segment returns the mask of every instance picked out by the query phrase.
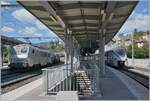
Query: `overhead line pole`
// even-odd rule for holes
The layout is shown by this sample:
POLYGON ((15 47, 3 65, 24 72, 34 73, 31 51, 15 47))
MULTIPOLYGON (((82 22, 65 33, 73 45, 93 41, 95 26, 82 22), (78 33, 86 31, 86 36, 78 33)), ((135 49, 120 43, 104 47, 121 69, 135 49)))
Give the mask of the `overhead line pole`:
POLYGON ((148 30, 149 40, 149 68, 150 66, 150 34, 148 30))
POLYGON ((132 63, 134 66, 134 39, 135 29, 133 34, 132 32, 131 38, 132 36, 132 63))

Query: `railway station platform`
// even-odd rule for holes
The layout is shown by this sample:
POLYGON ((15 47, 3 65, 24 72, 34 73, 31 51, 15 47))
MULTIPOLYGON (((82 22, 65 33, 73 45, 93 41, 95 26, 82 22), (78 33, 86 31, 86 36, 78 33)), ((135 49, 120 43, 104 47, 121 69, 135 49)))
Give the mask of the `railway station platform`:
POLYGON ((149 73, 149 68, 138 68, 134 67, 136 68, 130 69, 130 70, 137 73, 147 76, 150 76, 149 73))
MULTIPOLYGON (((115 69, 105 65, 105 45, 114 37, 131 14, 133 10, 137 5, 138 1, 129 2, 129 1, 120 2, 102 1, 94 1, 90 2, 86 1, 49 1, 26 1, 20 0, 17 2, 21 5, 44 24, 48 28, 56 34, 60 39, 64 41, 65 45, 64 49, 65 51, 65 59, 63 59, 65 64, 62 66, 56 66, 56 68, 46 68, 43 73, 43 77, 7 93, 1 95, 1 101, 6 101, 34 100, 65 101, 100 100, 149 100, 149 90, 130 77, 115 69), (80 56, 84 56, 92 54, 97 50, 99 51, 98 56, 98 67, 95 61, 81 61, 80 56), (81 62, 84 62, 81 66, 81 62)), ((2 40, 2 44, 10 44, 11 42, 15 42, 12 44, 16 44, 23 43, 19 41, 9 40, 0 38, 0 49, 2 40)), ((0 54, 0 61, 2 60, 2 54, 0 54)), ((0 67, 2 67, 2 61, 0 63, 0 67)))
MULTIPOLYGON (((45 95, 43 92, 43 88, 42 81, 43 83, 43 78, 40 79, 32 82, 22 87, 10 92, 6 93, 5 94, 1 96, 2 100, 2 101, 6 101, 11 99, 16 101, 25 100, 42 100, 57 101, 61 96, 61 101, 66 101, 66 99, 65 98, 77 101, 77 98, 79 97, 79 100, 138 100, 148 100, 148 96, 149 92, 148 89, 147 89, 138 83, 134 80, 130 78, 121 72, 113 68, 106 66, 106 76, 104 77, 100 76, 99 78, 100 84, 99 82, 100 88, 100 95, 95 96, 78 97, 77 93, 76 91, 69 91, 70 92, 68 96, 68 91, 62 91, 59 92, 55 95, 45 95), (25 90, 28 89, 28 91, 25 90)), ((90 68, 94 67, 93 66, 91 63, 90 68)), ((84 68, 86 68, 85 66, 84 68)))

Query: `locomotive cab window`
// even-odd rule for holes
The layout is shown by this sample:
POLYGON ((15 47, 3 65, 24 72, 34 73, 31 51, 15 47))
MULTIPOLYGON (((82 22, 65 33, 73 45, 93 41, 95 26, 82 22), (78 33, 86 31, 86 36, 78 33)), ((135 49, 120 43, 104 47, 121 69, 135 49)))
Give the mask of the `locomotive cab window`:
POLYGON ((123 49, 117 49, 116 51, 119 55, 124 56, 125 56, 125 50, 123 49))
POLYGON ((22 48, 21 51, 21 53, 26 53, 27 52, 27 48, 22 48))

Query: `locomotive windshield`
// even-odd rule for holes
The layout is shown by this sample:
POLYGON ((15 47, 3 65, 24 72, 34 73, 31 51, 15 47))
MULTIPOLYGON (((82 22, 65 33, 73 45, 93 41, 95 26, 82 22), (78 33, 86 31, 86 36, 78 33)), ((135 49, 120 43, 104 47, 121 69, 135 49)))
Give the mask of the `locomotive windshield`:
POLYGON ((15 55, 16 54, 21 55, 22 54, 26 54, 28 51, 28 47, 24 46, 16 46, 13 48, 13 52, 11 52, 15 55))
POLYGON ((27 47, 26 49, 25 47, 21 49, 21 53, 26 53, 27 51, 27 47))
POLYGON ((117 49, 116 52, 117 53, 121 56, 125 56, 125 50, 123 49, 117 49))

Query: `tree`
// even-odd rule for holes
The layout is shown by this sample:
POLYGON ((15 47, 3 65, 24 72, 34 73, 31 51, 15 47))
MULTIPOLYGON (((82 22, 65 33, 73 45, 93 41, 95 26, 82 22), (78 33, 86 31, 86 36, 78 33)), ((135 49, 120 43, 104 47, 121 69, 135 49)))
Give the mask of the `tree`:
POLYGON ((5 49, 4 47, 3 54, 3 58, 4 62, 9 62, 10 60, 9 61, 11 53, 11 48, 10 47, 6 47, 5 49))
MULTIPOLYGON (((144 43, 144 45, 141 49, 140 47, 139 49, 137 45, 134 45, 134 58, 148 58, 149 56, 149 51, 148 42, 144 43)), ((132 46, 131 45, 127 47, 127 51, 125 52, 127 52, 127 56, 130 58, 132 58, 132 46)))

